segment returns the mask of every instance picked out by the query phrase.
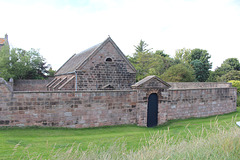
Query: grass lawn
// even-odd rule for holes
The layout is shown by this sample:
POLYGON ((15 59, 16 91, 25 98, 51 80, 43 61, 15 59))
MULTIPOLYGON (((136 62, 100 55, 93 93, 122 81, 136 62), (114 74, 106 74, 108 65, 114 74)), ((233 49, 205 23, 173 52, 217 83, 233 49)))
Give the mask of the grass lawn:
POLYGON ((24 128, 20 128, 12 127, 14 128, 4 127, 0 128, 0 159, 8 159, 13 158, 13 159, 30 154, 32 156, 42 155, 42 158, 47 158, 53 148, 56 150, 64 148, 71 148, 71 144, 80 144, 80 149, 86 150, 89 146, 90 143, 99 147, 108 147, 112 145, 115 141, 125 142, 127 150, 132 150, 134 151, 140 147, 154 134, 160 131, 169 131, 169 136, 173 137, 190 139, 192 137, 187 136, 186 132, 191 132, 191 134, 196 135, 200 134, 202 130, 202 127, 209 128, 217 120, 219 125, 226 125, 234 121, 240 121, 240 117, 238 115, 240 112, 240 108, 238 107, 236 112, 228 114, 203 118, 194 118, 183 120, 174 120, 170 121, 164 125, 152 128, 140 127, 133 125, 128 125, 108 127, 91 128, 83 129, 54 128, 30 127, 24 128))

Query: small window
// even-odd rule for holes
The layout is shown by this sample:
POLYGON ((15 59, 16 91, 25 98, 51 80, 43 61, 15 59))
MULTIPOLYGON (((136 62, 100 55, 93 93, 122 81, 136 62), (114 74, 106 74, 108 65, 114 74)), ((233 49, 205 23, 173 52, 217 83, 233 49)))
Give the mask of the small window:
POLYGON ((107 58, 106 61, 108 62, 112 62, 112 59, 111 58, 107 58))

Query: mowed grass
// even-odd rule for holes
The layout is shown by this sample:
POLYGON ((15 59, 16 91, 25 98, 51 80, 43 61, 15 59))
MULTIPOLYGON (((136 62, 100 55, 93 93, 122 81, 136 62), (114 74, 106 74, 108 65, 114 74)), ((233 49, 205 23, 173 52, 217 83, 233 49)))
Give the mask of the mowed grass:
POLYGON ((81 129, 55 128, 31 127, 18 128, 14 127, 4 127, 0 128, 0 159, 26 159, 26 157, 40 157, 39 159, 46 159, 58 150, 61 149, 66 150, 70 149, 72 145, 77 146, 83 151, 89 149, 89 147, 94 146, 98 148, 107 148, 112 147, 115 142, 123 144, 127 152, 134 152, 140 149, 150 141, 154 135, 161 133, 167 133, 167 136, 177 142, 179 139, 189 141, 191 141, 191 137, 207 134, 207 132, 203 132, 203 128, 209 130, 216 125, 226 126, 226 130, 233 122, 240 121, 239 112, 240 114, 240 108, 237 108, 237 111, 229 114, 222 115, 203 118, 194 118, 182 120, 173 120, 163 125, 152 128, 141 127, 134 125, 124 125, 120 126, 104 127, 81 129))

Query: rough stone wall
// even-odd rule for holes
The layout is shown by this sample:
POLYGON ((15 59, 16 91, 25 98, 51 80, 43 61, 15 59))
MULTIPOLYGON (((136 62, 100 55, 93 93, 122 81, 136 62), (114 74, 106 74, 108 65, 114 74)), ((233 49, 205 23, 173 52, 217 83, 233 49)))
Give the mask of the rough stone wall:
POLYGON ((73 127, 78 128, 104 126, 109 125, 132 124, 137 124, 141 126, 146 126, 147 122, 147 107, 149 94, 157 93, 159 102, 158 105, 158 124, 162 124, 168 120, 175 119, 181 119, 193 117, 203 117, 232 112, 236 110, 237 91, 236 88, 218 88, 196 89, 156 89, 152 88, 148 89, 142 89, 119 91, 75 91, 63 91, 29 92, 16 91, 12 92, 11 86, 6 83, 3 79, 0 79, 0 126, 30 126, 34 125, 43 126, 73 127))
POLYGON ((236 88, 211 88, 207 89, 198 89, 168 90, 168 92, 162 92, 162 99, 160 105, 160 107, 167 108, 167 117, 166 115, 167 120, 174 119, 183 119, 193 117, 203 117, 222 114, 231 112, 236 111, 236 105, 237 95, 236 88))
POLYGON ((158 97, 158 124, 164 123, 172 119, 184 119, 192 117, 204 117, 228 113, 236 111, 236 107, 237 93, 236 88, 210 88, 206 89, 180 89, 176 90, 156 89, 142 89, 137 91, 137 108, 138 106, 137 121, 138 125, 142 126, 146 126, 147 122, 148 97, 152 93, 157 93, 158 97))
POLYGON ((132 70, 124 59, 120 55, 116 49, 111 43, 112 42, 108 42, 101 50, 99 50, 97 54, 87 61, 85 65, 81 68, 76 69, 78 70, 77 74, 78 74, 77 80, 78 84, 78 90, 91 90, 102 89, 106 85, 110 85, 116 90, 122 90, 130 89, 133 84, 135 83, 136 79, 135 80, 136 73, 132 70), (106 61, 107 58, 111 58, 113 62, 107 61, 106 61))
POLYGON ((46 85, 54 78, 52 77, 45 80, 37 80, 33 79, 29 80, 14 80, 14 87, 13 85, 14 91, 46 91, 47 89, 46 85))
POLYGON ((232 87, 232 84, 231 83, 219 82, 166 82, 171 85, 171 89, 193 89, 200 88, 198 89, 203 88, 225 88, 232 87))
POLYGON ((130 124, 136 124, 136 92, 132 91, 86 91, 72 92, 68 91, 48 92, 10 92, 5 84, 0 84, 0 126, 31 126, 35 125, 40 126, 73 127, 75 128, 92 127, 111 125, 130 124))

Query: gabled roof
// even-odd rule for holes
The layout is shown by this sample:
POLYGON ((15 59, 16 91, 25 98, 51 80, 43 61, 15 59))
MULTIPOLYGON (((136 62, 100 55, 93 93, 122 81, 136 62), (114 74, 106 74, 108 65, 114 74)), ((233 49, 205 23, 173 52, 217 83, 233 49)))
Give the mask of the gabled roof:
POLYGON ((156 88, 160 88, 158 87, 165 88, 170 88, 171 86, 169 84, 158 77, 154 75, 150 75, 152 76, 148 76, 134 84, 133 86, 132 84, 132 88, 144 88, 145 84, 147 87, 148 88, 152 87, 156 88), (150 81, 154 81, 158 83, 154 83, 154 86, 150 86, 153 84, 149 85, 148 83, 152 82, 150 81), (159 84, 163 84, 164 85, 159 85, 159 84))
POLYGON ((109 42, 111 42, 113 45, 118 51, 122 57, 125 60, 132 70, 136 72, 136 70, 132 65, 127 59, 122 52, 110 37, 108 37, 104 42, 100 43, 89 48, 77 54, 75 54, 66 62, 58 69, 55 75, 61 75, 75 72, 76 70, 77 69, 85 65, 89 58, 95 55, 103 46, 109 42))

